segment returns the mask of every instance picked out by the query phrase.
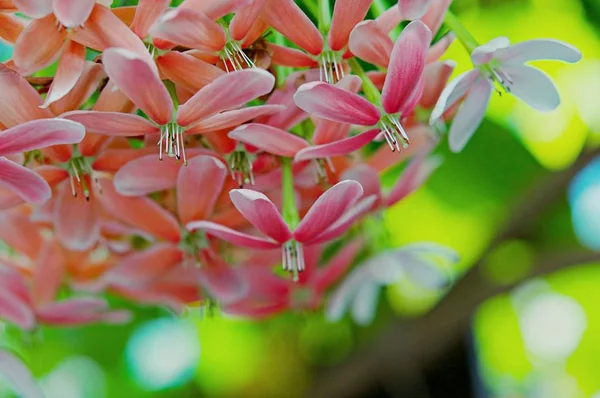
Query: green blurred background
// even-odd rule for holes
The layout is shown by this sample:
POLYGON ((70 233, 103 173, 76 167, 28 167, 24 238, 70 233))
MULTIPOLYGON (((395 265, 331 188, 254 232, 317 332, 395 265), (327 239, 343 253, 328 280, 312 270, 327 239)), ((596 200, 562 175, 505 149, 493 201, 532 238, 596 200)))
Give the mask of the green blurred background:
MULTIPOLYGON (((600 141, 600 106, 597 102, 600 85, 600 0, 456 0, 452 7, 463 23, 481 43, 503 34, 513 42, 542 37, 565 40, 583 51, 583 60, 574 66, 542 61, 538 65, 555 79, 564 103, 553 113, 537 113, 508 95, 494 96, 485 122, 462 154, 454 155, 443 149, 445 161, 426 186, 386 213, 385 220, 395 246, 417 241, 433 241, 455 248, 463 259, 454 271, 457 278, 476 264, 482 279, 493 288, 470 319, 470 329, 456 347, 442 350, 445 354, 434 362, 434 369, 416 369, 416 374, 424 375, 422 397, 600 397, 600 267, 595 264, 565 264, 565 269, 531 278, 541 258, 554 257, 554 253, 588 252, 581 243, 600 251, 600 175, 600 167, 588 168, 567 197, 566 189, 542 199, 545 208, 535 214, 525 230, 497 241, 499 230, 529 198, 532 188, 572 166, 584 148, 594 148, 600 141)), ((320 313, 288 314, 260 322, 233 319, 195 309, 178 318, 162 309, 135 308, 135 322, 122 326, 94 326, 67 330, 44 328, 33 335, 25 335, 0 323, 0 345, 11 347, 28 360, 50 398, 146 397, 290 397, 310 395, 319 389, 322 372, 337 369, 350 355, 356 357, 376 343, 380 332, 401 319, 420 317, 436 305, 444 293, 419 290, 405 282, 386 290, 373 326, 357 328, 349 318, 330 325, 320 313)), ((455 43, 445 57, 457 61, 456 75, 470 68, 468 55, 459 43, 455 43)), ((365 391, 364 396, 404 396, 399 392, 376 385, 365 391)), ((10 58, 10 47, 0 45, 0 60, 10 58)), ((347 378, 348 385, 364 382, 355 378, 347 378)))

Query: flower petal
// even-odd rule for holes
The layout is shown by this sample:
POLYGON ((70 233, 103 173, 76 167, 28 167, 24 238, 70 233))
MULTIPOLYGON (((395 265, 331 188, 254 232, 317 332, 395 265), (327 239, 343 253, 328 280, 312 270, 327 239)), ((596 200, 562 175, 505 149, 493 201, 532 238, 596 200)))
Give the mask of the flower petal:
POLYGON ((446 111, 455 105, 473 86, 481 75, 479 70, 471 70, 458 76, 449 83, 446 86, 440 95, 438 100, 430 116, 430 124, 432 125, 440 119, 446 111))
POLYGON ((102 59, 105 70, 110 79, 114 81, 121 91, 128 97, 153 120, 160 125, 166 124, 171 121, 173 109, 173 103, 166 88, 153 69, 144 59, 133 52, 119 48, 110 48, 104 51, 102 59))
POLYGON ((507 48, 510 44, 509 38, 503 37, 497 37, 482 45, 474 49, 471 55, 471 60, 475 65, 479 65, 487 63, 493 59, 497 50, 507 48))
POLYGON ((427 11, 424 16, 420 18, 422 22, 426 24, 434 35, 438 32, 450 5, 453 0, 434 0, 430 5, 427 11))
POLYGON ((250 120, 265 116, 276 114, 283 111, 285 107, 278 105, 260 105, 235 110, 227 111, 214 115, 190 126, 186 131, 187 134, 201 134, 229 129, 240 125, 250 120))
POLYGON ((273 64, 282 66, 297 67, 316 67, 319 63, 304 52, 296 49, 269 43, 268 49, 271 53, 271 60, 273 64))
POLYGON ((0 157, 0 185, 5 186, 20 196, 24 200, 32 203, 41 204, 50 199, 52 193, 48 184, 44 179, 34 172, 3 157, 0 157))
POLYGON ((95 0, 53 0, 53 8, 54 14, 60 23, 67 28, 74 28, 83 26, 89 17, 95 5, 95 0))
POLYGON ((298 107, 315 116, 336 122, 354 124, 366 126, 372 126, 378 123, 381 115, 377 107, 359 95, 329 84, 320 82, 312 82, 301 85, 294 96, 294 100, 298 107))
POLYGON ((441 163, 441 159, 438 157, 428 157, 424 154, 414 158, 403 172, 401 176, 389 194, 385 201, 386 206, 391 206, 403 199, 422 185, 441 163))
POLYGON ((537 69, 526 66, 507 66, 502 68, 503 72, 507 73, 512 81, 510 84, 510 93, 516 96, 535 109, 542 111, 550 111, 556 109, 560 104, 560 96, 552 80, 543 72, 537 69))
POLYGON ((104 299, 79 297, 81 298, 74 298, 59 302, 50 303, 38 309, 38 317, 45 323, 60 326, 70 326, 81 325, 100 322, 113 323, 122 323, 127 321, 130 316, 128 312, 124 311, 116 311, 112 312, 108 311, 108 306, 104 299))
POLYGON ((9 290, 4 287, 0 292, 0 319, 8 321, 26 330, 32 329, 35 325, 35 318, 32 310, 29 304, 24 301, 10 290, 9 290))
POLYGON ((56 72, 51 85, 44 102, 43 107, 47 107, 52 103, 62 98, 66 95, 73 89, 83 72, 85 64, 85 47, 82 45, 73 41, 69 41, 58 64, 56 72))
MULTIPOLYGON (((80 108, 95 92, 102 81, 106 76, 102 67, 100 64, 93 62, 84 62, 83 68, 78 80, 69 92, 62 98, 51 104, 50 108, 53 114, 59 115, 65 112, 80 108)), ((86 153, 82 152, 82 154, 87 155, 86 153)))
POLYGON ((116 191, 120 194, 126 196, 144 196, 150 193, 175 188, 179 171, 183 166, 183 162, 169 161, 161 161, 156 154, 153 154, 140 157, 129 162, 119 169, 115 175, 113 181, 116 191))
POLYGON ((389 63, 394 43, 385 31, 380 28, 376 21, 371 20, 364 21, 356 25, 349 37, 349 47, 352 53, 363 60, 380 66, 387 67, 389 63))
POLYGON ((67 34, 65 30, 59 31, 55 25, 55 19, 51 14, 46 17, 32 21, 23 31, 17 40, 15 44, 13 55, 13 59, 19 71, 23 75, 29 75, 52 64, 59 56, 64 45, 67 34))
POLYGON ((85 133, 84 127, 80 124, 69 120, 61 119, 42 119, 25 123, 0 132, 0 155, 4 156, 6 155, 29 151, 54 145, 65 144, 72 144, 80 142, 83 138, 85 133))
POLYGON ((535 39, 518 43, 509 47, 504 49, 500 49, 496 51, 495 58, 505 65, 516 65, 535 60, 558 60, 571 63, 577 62, 581 59, 582 55, 578 49, 571 45, 561 41, 549 39, 535 39))
POLYGON ((251 4, 241 9, 236 12, 229 26, 229 31, 233 39, 239 41, 243 40, 245 38, 252 28, 260 14, 267 0, 256 0, 251 4))
POLYGON ((293 233, 293 238, 300 242, 308 242, 321 233, 338 220, 360 197, 363 192, 361 185, 355 181, 346 180, 338 183, 329 189, 316 200, 293 233))
POLYGON ((26 366, 19 358, 5 350, 0 350, 0 373, 3 377, 8 379, 8 383, 16 394, 21 397, 28 398, 44 398, 44 394, 40 387, 37 384, 30 371, 26 366))
POLYGON ((366 325, 371 324, 375 316, 377 305, 377 301, 380 290, 380 285, 374 282, 368 280, 361 284, 355 294, 354 301, 352 302, 351 311, 352 316, 355 322, 360 325, 366 325))
POLYGON ((213 20, 217 20, 226 15, 247 6, 251 4, 253 0, 209 0, 211 1, 203 0, 186 0, 178 7, 183 8, 189 8, 204 14, 213 20))
POLYGON ((486 79, 481 78, 477 80, 460 107, 452 123, 448 136, 450 149, 454 152, 460 152, 464 147, 479 126, 484 117, 491 94, 493 88, 490 82, 486 79))
POLYGON ((368 12, 373 0, 337 0, 334 6, 333 15, 330 28, 328 35, 328 39, 329 47, 334 51, 338 51, 346 47, 351 32, 355 25, 364 19, 368 12))
POLYGON ((236 140, 253 146, 261 150, 278 156, 293 157, 299 151, 308 146, 307 142, 298 136, 277 128, 265 125, 255 123, 251 123, 240 126, 228 134, 229 137, 236 140))
POLYGON ((301 161, 322 158, 327 158, 347 155, 363 147, 369 143, 379 134, 380 130, 378 129, 373 129, 363 133, 337 141, 325 144, 309 146, 297 152, 293 159, 296 161, 301 161))
POLYGON ((131 29, 139 38, 144 39, 148 36, 148 31, 151 27, 167 9, 170 3, 170 0, 139 0, 133 21, 130 27, 131 29))
POLYGON ((208 218, 211 214, 224 186, 225 179, 228 174, 227 168, 223 162, 212 156, 200 155, 190 159, 188 165, 181 168, 177 178, 177 206, 180 223, 185 224, 195 220, 203 220, 208 218))
POLYGON ((15 43, 25 27, 25 21, 21 18, 3 13, 0 13, 0 38, 5 40, 7 42, 13 44, 15 43))
POLYGON ((432 0, 398 0, 398 7, 403 19, 413 21, 422 18, 425 14, 430 5, 432 0))
POLYGON ((346 272, 359 252, 363 247, 364 242, 360 239, 353 239, 351 242, 345 243, 341 250, 326 264, 326 266, 318 269, 312 283, 316 291, 324 292, 340 279, 342 275, 346 272))
POLYGON ((289 229, 275 205, 270 200, 267 196, 257 191, 246 189, 236 189, 229 192, 231 200, 240 213, 255 227, 262 232, 279 243, 283 243, 289 240, 291 236, 289 229))
POLYGON ((105 134, 112 136, 136 136, 159 133, 159 129, 148 120, 136 115, 118 112, 80 111, 72 111, 61 115, 62 118, 74 121, 83 124, 87 131, 93 133, 105 134))
POLYGON ((390 62, 382 93, 382 105, 386 112, 391 114, 396 113, 401 109, 410 98, 417 87, 423 73, 425 65, 425 59, 431 40, 431 31, 420 21, 413 21, 402 32, 395 44, 390 58, 390 62))
POLYGON ((12 0, 12 3, 25 15, 31 18, 38 19, 44 17, 52 12, 53 0, 12 0))
POLYGON ((246 69, 233 72, 219 77, 209 84, 201 89, 189 100, 178 108, 177 122, 182 126, 187 126, 199 121, 204 118, 208 117, 223 111, 238 108, 250 101, 268 93, 273 89, 275 82, 274 76, 268 72, 260 69, 246 69), (235 87, 235 91, 231 89, 235 87))
POLYGON ((267 0, 267 4, 264 7, 261 16, 265 21, 277 31, 286 37, 301 48, 314 55, 320 54, 324 45, 321 33, 293 0, 267 0))
POLYGON ((199 277, 202 287, 208 291, 211 297, 215 298, 225 306, 229 303, 235 302, 243 298, 247 293, 249 288, 247 283, 236 270, 220 258, 216 258, 204 266, 199 269, 199 277))
POLYGON ((176 84, 193 91, 194 93, 210 83, 220 76, 224 75, 225 71, 209 63, 185 53, 175 52, 172 51, 158 57, 156 62, 162 75, 176 84))
POLYGON ((55 241, 45 241, 39 256, 37 257, 33 271, 33 275, 31 291, 31 299, 34 306, 38 306, 50 302, 54 300, 59 289, 62 281, 65 264, 65 259, 60 247, 55 241))
POLYGON ((367 197, 373 195, 380 197, 381 195, 381 185, 378 171, 369 165, 361 163, 346 171, 341 175, 340 180, 354 180, 360 183, 363 188, 363 197, 367 197))
POLYGON ((149 33, 154 37, 188 47, 210 52, 221 51, 226 43, 226 37, 222 26, 202 13, 193 10, 188 8, 178 8, 167 11, 150 29, 149 33))
POLYGON ((195 221, 186 225, 186 228, 191 231, 196 230, 202 230, 207 234, 221 239, 238 246, 256 249, 271 249, 280 247, 280 243, 267 239, 246 234, 218 224, 208 221, 195 221))
POLYGON ((443 62, 436 62, 428 64, 425 68, 424 73, 424 78, 425 84, 423 93, 419 102, 420 106, 426 109, 432 109, 436 104, 448 82, 448 80, 454 70, 455 62, 451 61, 447 61, 443 62))

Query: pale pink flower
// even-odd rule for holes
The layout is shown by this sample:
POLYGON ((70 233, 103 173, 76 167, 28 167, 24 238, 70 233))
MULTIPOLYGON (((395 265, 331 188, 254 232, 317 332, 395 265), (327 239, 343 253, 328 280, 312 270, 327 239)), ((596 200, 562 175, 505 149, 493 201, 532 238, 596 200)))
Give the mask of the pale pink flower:
POLYGON ((476 68, 461 75, 448 84, 431 114, 430 123, 433 124, 440 120, 446 111, 462 102, 453 120, 449 133, 449 144, 452 151, 457 152, 461 151, 482 121, 495 84, 500 85, 507 93, 511 93, 539 111, 551 111, 560 105, 560 97, 552 80, 543 72, 526 64, 527 62, 539 60, 558 60, 571 63, 581 60, 581 52, 574 47, 564 42, 548 39, 539 39, 522 42, 511 46, 507 38, 499 37, 475 49, 471 55, 472 61, 476 68))
POLYGON ((414 20, 422 18, 425 14, 430 6, 433 0, 398 0, 398 8, 401 15, 407 20, 414 20))
POLYGON ((14 354, 6 350, 0 349, 0 375, 2 379, 7 381, 14 392, 19 396, 25 398, 44 398, 44 394, 26 365, 14 354))

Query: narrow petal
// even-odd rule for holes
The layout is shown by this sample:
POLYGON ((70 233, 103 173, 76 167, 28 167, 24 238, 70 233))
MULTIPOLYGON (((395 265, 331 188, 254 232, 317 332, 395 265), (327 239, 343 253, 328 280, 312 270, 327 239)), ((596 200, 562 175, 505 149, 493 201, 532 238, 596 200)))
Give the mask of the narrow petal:
MULTIPOLYGON (((333 293, 329 298, 325 310, 325 316, 329 322, 334 322, 339 321, 344 315, 351 303, 360 287, 365 281, 364 271, 360 268, 350 273, 350 274, 333 293)), ((397 6, 392 8, 397 9, 397 6)))
POLYGON ((361 163, 352 168, 345 171, 340 178, 342 180, 354 180, 360 183, 363 188, 363 196, 366 197, 373 195, 378 197, 381 196, 381 185, 378 171, 369 165, 361 163))
POLYGON ((315 289, 320 292, 324 292, 340 279, 352 264, 357 255, 365 243, 360 239, 355 239, 343 245, 340 251, 327 263, 325 267, 319 268, 312 283, 315 289))
POLYGON ((113 81, 109 80, 104 88, 101 92, 97 100, 91 110, 105 112, 114 112, 131 113, 135 110, 135 106, 122 92, 114 83, 113 81))
POLYGON ((567 43, 561 41, 549 39, 536 39, 515 44, 505 49, 500 49, 496 51, 495 58, 504 64, 509 65, 516 65, 535 60, 557 60, 572 63, 578 62, 582 56, 581 52, 573 46, 567 43))
POLYGON ((58 64, 56 72, 48 93, 44 102, 43 107, 47 107, 52 103, 64 97, 75 85, 83 72, 85 61, 85 47, 80 44, 73 41, 69 41, 58 64))
POLYGON ((21 18, 11 15, 0 13, 0 38, 4 40, 9 43, 14 44, 25 27, 25 21, 21 18))
POLYGON ((120 194, 126 196, 144 196, 150 193, 175 188, 179 171, 183 165, 183 162, 167 161, 161 161, 156 154, 144 156, 129 162, 119 169, 115 175, 113 181, 116 191, 120 194))
POLYGON ((310 20, 293 0, 268 0, 261 15, 262 18, 277 31, 286 37, 301 48, 314 55, 320 54, 324 46, 322 35, 310 20))
MULTIPOLYGON (((27 215, 17 211, 0 212, 0 222, 7 227, 0 229, 0 239, 7 245, 17 252, 26 256, 32 260, 36 258, 43 243, 43 239, 39 233, 35 232, 36 226, 27 215)), ((0 268, 0 276, 2 269, 0 268)))
POLYGON ((328 36, 329 47, 334 51, 338 51, 346 47, 351 32, 355 25, 364 19, 368 12, 373 0, 339 0, 335 2, 331 24, 328 36))
POLYGON ((62 118, 74 121, 83 124, 87 131, 93 133, 104 134, 112 136, 137 136, 158 133, 160 130, 148 120, 136 115, 118 112, 80 111, 72 111, 61 115, 62 118))
POLYGON ((186 133, 191 134, 201 134, 223 130, 225 130, 242 125, 242 124, 260 117, 277 114, 283 111, 285 107, 278 105, 258 105, 220 113, 207 118, 198 123, 193 124, 186 129, 186 133))
POLYGON ((170 0, 140 0, 137 5, 134 19, 130 27, 136 35, 142 39, 144 39, 148 36, 148 32, 150 28, 167 9, 170 3, 170 0))
POLYGON ((3 185, 17 194, 25 201, 37 204, 41 204, 50 199, 52 193, 48 184, 44 179, 34 172, 3 157, 0 157, 0 185, 3 185))
POLYGON ((53 8, 54 14, 60 23, 67 28, 74 28, 83 26, 89 17, 94 7, 95 0, 53 0, 53 8))
POLYGON ((403 17, 403 19, 413 21, 421 18, 424 16, 432 1, 433 0, 398 0, 398 6, 400 13, 403 17))
POLYGON ((313 133, 312 140, 313 144, 316 145, 326 144, 340 140, 348 137, 350 133, 352 126, 348 124, 342 123, 333 122, 328 120, 322 119, 317 119, 315 123, 316 125, 313 133))
POLYGON ((12 0, 12 3, 25 15, 31 18, 38 19, 44 17, 52 12, 53 0, 12 0))
POLYGON ((124 311, 108 311, 108 304, 102 299, 81 297, 48 304, 38 309, 38 316, 42 322, 53 325, 62 326, 74 326, 100 322, 113 323, 122 323, 127 321, 130 316, 128 312, 124 311))
MULTIPOLYGON (((78 80, 69 92, 60 99, 52 103, 50 107, 51 110, 54 114, 59 115, 65 112, 80 108, 95 92, 102 81, 106 77, 102 65, 94 62, 85 62, 78 80)), ((83 151, 82 154, 86 155, 83 151)))
POLYGON ((64 45, 67 34, 65 30, 59 32, 55 24, 56 20, 51 14, 46 17, 32 21, 23 31, 16 42, 13 54, 13 59, 20 73, 24 75, 29 75, 52 64, 59 56, 64 45))
POLYGON ((300 242, 305 242, 309 241, 325 230, 341 217, 345 211, 359 199, 363 192, 361 185, 358 182, 346 180, 338 183, 328 190, 318 198, 309 210, 295 230, 293 234, 294 239, 300 242))
POLYGON ((372 126, 378 123, 381 115, 377 107, 372 104, 361 96, 326 83, 316 82, 302 84, 294 96, 295 103, 302 109, 312 115, 336 122, 354 124, 366 126, 372 126))
POLYGON ((326 158, 340 156, 344 156, 356 151, 368 144, 380 133, 380 129, 373 129, 363 133, 337 141, 326 144, 310 146, 297 152, 294 158, 295 161, 301 161, 322 158, 326 158))
POLYGON ((185 53, 175 52, 169 52, 157 58, 157 64, 162 75, 175 83, 195 92, 209 84, 217 78, 225 74, 225 71, 209 63, 185 53))
POLYGON ((210 263, 200 268, 199 272, 200 282, 203 288, 207 290, 211 296, 218 300, 225 306, 229 303, 235 302, 243 298, 247 293, 249 288, 247 283, 236 270, 224 261, 220 259, 213 259, 210 263))
POLYGON ((126 286, 144 285, 165 275, 167 271, 180 264, 183 258, 182 251, 172 244, 168 243, 157 243, 148 249, 128 255, 123 258, 110 270, 105 274, 106 283, 113 285, 126 286))
POLYGON ((379 26, 384 32, 389 33, 395 28, 403 21, 403 17, 400 13, 399 7, 392 6, 378 17, 377 16, 376 21, 379 26))
POLYGON ((193 97, 184 104, 179 107, 177 118, 177 122, 182 126, 187 126, 207 117, 223 111, 238 108, 250 101, 268 93, 273 89, 275 83, 275 79, 273 75, 266 71, 258 69, 246 69, 233 72, 219 77, 196 93, 193 97), (230 89, 235 86, 235 90, 230 89))
POLYGON ((280 247, 280 243, 267 239, 246 234, 218 224, 208 221, 197 221, 187 224, 186 228, 191 231, 194 230, 202 230, 207 234, 221 239, 238 246, 257 249, 271 249, 280 247))
POLYGON ((80 124, 69 120, 61 119, 42 119, 25 123, 0 132, 0 155, 4 156, 6 155, 29 151, 54 145, 65 144, 72 144, 80 142, 83 138, 85 133, 84 127, 80 124))
POLYGON ((0 319, 10 322, 26 330, 32 329, 35 325, 35 320, 33 312, 29 304, 16 295, 10 290, 9 290, 4 287, 0 292, 0 319))
POLYGON ((232 131, 227 135, 231 138, 244 143, 249 144, 261 150, 278 156, 293 157, 300 150, 307 147, 308 143, 302 138, 298 136, 277 128, 265 125, 253 123, 243 125, 232 131))
POLYGON ((115 189, 112 181, 100 177, 100 183, 103 191, 101 195, 98 195, 98 199, 107 213, 124 222, 134 227, 147 232, 153 236, 167 240, 171 242, 179 242, 180 238, 179 222, 167 211, 150 198, 140 197, 141 198, 126 197, 118 194, 115 189))
POLYGON ((220 51, 226 45, 226 37, 222 26, 202 13, 186 8, 177 8, 167 12, 150 28, 149 33, 154 37, 188 47, 210 52, 220 51))
POLYGON ((213 20, 217 20, 226 15, 247 6, 251 4, 253 0, 212 0, 208 1, 204 0, 186 0, 178 7, 183 8, 189 8, 204 14, 213 20))
POLYGON ((437 122, 447 110, 454 106, 473 86, 479 77, 481 76, 479 70, 471 70, 460 75, 451 81, 444 89, 440 95, 438 100, 430 116, 430 124, 437 122))
POLYGON ((434 35, 438 32, 443 22, 445 16, 450 5, 453 0, 434 0, 430 5, 426 13, 421 19, 422 22, 426 24, 434 35))
POLYGON ((388 71, 382 92, 382 103, 383 107, 387 113, 397 113, 410 98, 422 76, 425 65, 425 57, 431 41, 431 31, 420 21, 413 21, 402 32, 395 44, 391 56, 388 71))
POLYGON ((45 395, 41 389, 37 384, 30 371, 24 363, 19 358, 5 350, 0 350, 0 373, 3 377, 8 379, 8 383, 17 395, 24 398, 44 398, 45 395))
POLYGON ((68 183, 63 183, 57 194, 54 210, 54 215, 55 231, 58 238, 63 245, 67 248, 74 251, 83 251, 91 248, 98 240, 100 236, 100 216, 97 205, 96 199, 96 195, 90 195, 90 199, 86 200, 83 192, 79 184, 75 184, 77 197, 74 196, 68 183))
POLYGON ((363 60, 380 66, 387 67, 389 63, 394 43, 385 31, 380 28, 376 21, 369 20, 359 23, 352 31, 349 37, 349 47, 353 54, 363 60))
POLYGON ((380 285, 371 281, 367 281, 362 283, 355 293, 355 297, 351 307, 352 316, 355 322, 360 325, 368 325, 374 321, 377 305, 377 301, 380 290, 380 285))
POLYGON ((236 12, 229 26, 229 29, 231 36, 234 40, 241 41, 247 36, 260 14, 267 0, 255 0, 252 4, 241 9, 236 12))
POLYGON ((426 109, 432 109, 440 97, 448 82, 448 80, 454 70, 455 64, 453 61, 446 61, 444 62, 435 62, 427 65, 424 72, 424 78, 425 84, 423 93, 419 102, 420 106, 426 109))
POLYGON ((48 303, 54 300, 59 289, 62 281, 65 264, 65 259, 61 250, 55 241, 45 241, 40 253, 36 260, 33 271, 33 275, 31 291, 31 299, 34 306, 37 306, 48 303))
POLYGON ((447 50, 453 42, 456 36, 451 32, 450 32, 437 41, 435 44, 430 47, 427 53, 426 59, 426 63, 428 64, 438 60, 441 56, 442 57, 447 50))
POLYGON ((208 218, 211 214, 224 186, 225 179, 228 175, 228 171, 226 165, 221 161, 212 156, 200 155, 190 159, 188 165, 180 169, 177 180, 177 206, 180 223, 185 224, 195 220, 203 220, 208 218))
POLYGON ((510 84, 510 93, 516 96, 535 109, 542 111, 550 111, 556 109, 560 104, 560 96, 552 80, 543 72, 537 69, 526 66, 508 66, 501 69, 509 76, 512 81, 510 84))
POLYGON ((293 67, 316 67, 318 64, 316 60, 302 51, 295 49, 270 43, 268 48, 271 53, 271 60, 273 64, 277 65, 293 67))
POLYGON ((504 37, 498 37, 478 47, 472 52, 471 57, 472 62, 476 65, 486 64, 494 58, 496 51, 502 49, 506 49, 510 44, 509 38, 504 37))
POLYGON ((113 80, 123 93, 127 96, 154 121, 161 125, 165 124, 171 121, 173 109, 173 103, 166 88, 152 67, 142 58, 133 52, 119 48, 111 48, 104 51, 103 56, 103 64, 106 72, 110 79, 113 80))
POLYGON ((421 186, 437 168, 441 163, 441 159, 438 157, 429 157, 422 155, 414 158, 403 172, 401 176, 386 198, 385 205, 389 207, 395 204, 409 195, 421 186))
POLYGON ((491 94, 493 88, 490 82, 483 78, 476 81, 458 111, 452 123, 449 133, 449 143, 450 149, 454 152, 460 152, 464 147, 479 126, 484 117, 491 94))
POLYGON ((230 191, 229 195, 234 205, 243 216, 257 229, 278 242, 283 243, 289 240, 291 236, 289 229, 275 205, 271 202, 269 198, 260 192, 247 189, 237 189, 230 191))

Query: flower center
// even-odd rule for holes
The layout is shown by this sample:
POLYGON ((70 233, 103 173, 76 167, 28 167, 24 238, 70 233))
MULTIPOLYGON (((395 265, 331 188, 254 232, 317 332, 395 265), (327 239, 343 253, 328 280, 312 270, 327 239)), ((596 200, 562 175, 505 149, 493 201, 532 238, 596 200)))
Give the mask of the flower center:
POLYGON ((312 170, 314 179, 317 184, 325 182, 329 182, 329 176, 327 170, 328 169, 334 174, 336 170, 331 160, 328 156, 327 158, 320 158, 312 160, 312 170))
POLYGON ((342 64, 342 61, 335 52, 331 51, 324 51, 319 58, 319 77, 320 81, 324 81, 328 83, 334 84, 340 80, 345 76, 342 64))
MULTIPOLYGON (((501 68, 499 63, 495 62, 492 60, 489 64, 485 65, 482 69, 483 72, 491 82, 497 84, 507 93, 511 93, 511 86, 513 85, 513 81, 509 75, 501 68)), ((501 91, 497 90, 498 94, 502 95, 501 91)))
POLYGON ((228 158, 228 162, 232 179, 238 182, 241 188, 245 184, 249 184, 254 185, 255 182, 253 170, 253 161, 255 156, 252 155, 243 150, 236 150, 230 154, 228 158))
POLYGON ((184 229, 182 231, 182 237, 178 246, 180 250, 184 253, 184 257, 188 260, 186 263, 193 261, 198 267, 202 264, 206 258, 207 250, 209 247, 207 238, 204 232, 197 230, 191 232, 184 229))
POLYGON ((102 188, 97 175, 92 168, 88 158, 81 156, 73 156, 67 163, 67 170, 69 174, 69 179, 72 193, 75 198, 77 196, 77 192, 75 184, 77 182, 82 188, 85 199, 88 201, 90 200, 90 186, 88 183, 88 178, 95 186, 98 193, 102 194, 102 188))
POLYGON ((246 54, 240 46, 236 41, 233 40, 226 43, 220 53, 220 57, 224 65, 227 72, 241 70, 245 68, 255 68, 255 64, 246 54))
POLYGON ((160 127, 160 138, 158 143, 159 149, 159 159, 163 161, 163 153, 172 158, 179 160, 183 158, 185 164, 187 167, 187 160, 185 151, 184 128, 180 126, 175 122, 171 122, 160 127))
POLYGON ((305 267, 304 255, 303 250, 302 244, 293 240, 291 240, 283 244, 282 251, 282 266, 284 271, 290 271, 293 275, 293 279, 296 283, 298 280, 298 273, 304 271, 305 267))
POLYGON ((393 152, 397 151, 400 152, 402 148, 407 148, 410 143, 410 140, 399 120, 395 116, 391 115, 386 115, 381 118, 380 122, 380 126, 385 139, 393 152))

